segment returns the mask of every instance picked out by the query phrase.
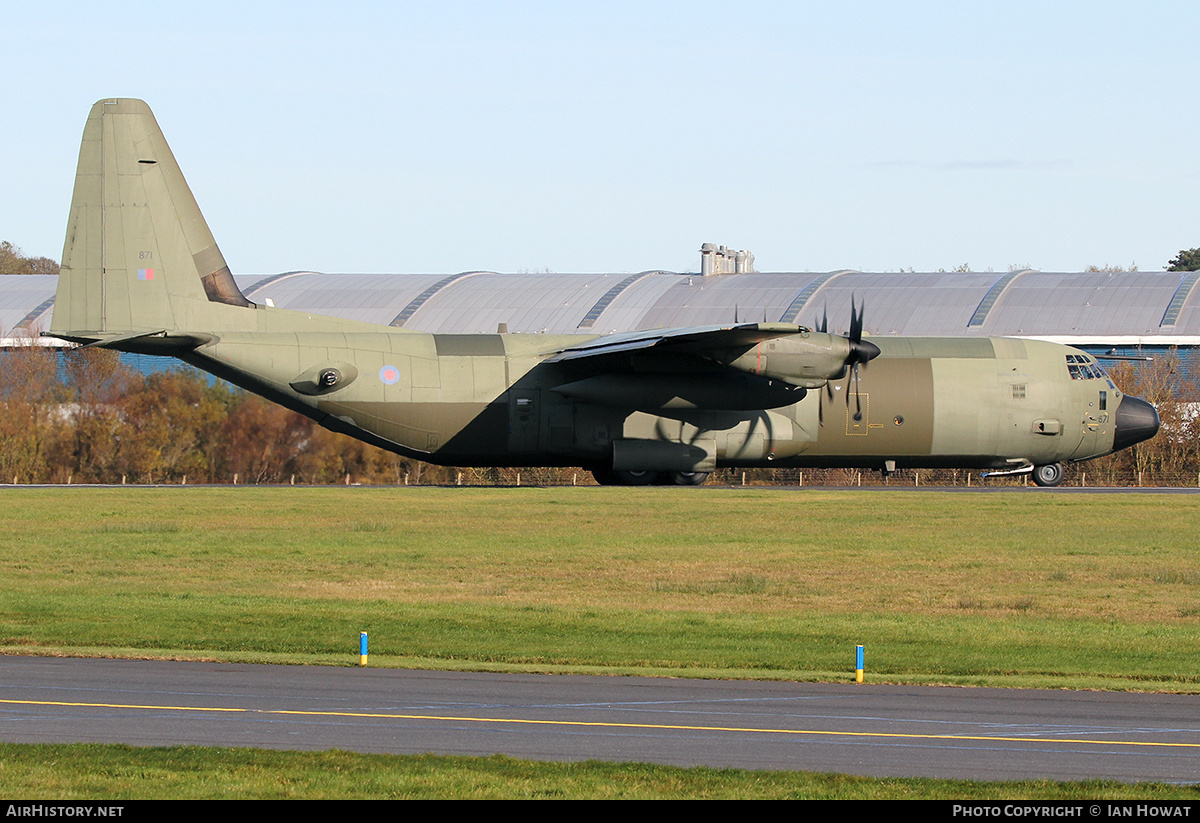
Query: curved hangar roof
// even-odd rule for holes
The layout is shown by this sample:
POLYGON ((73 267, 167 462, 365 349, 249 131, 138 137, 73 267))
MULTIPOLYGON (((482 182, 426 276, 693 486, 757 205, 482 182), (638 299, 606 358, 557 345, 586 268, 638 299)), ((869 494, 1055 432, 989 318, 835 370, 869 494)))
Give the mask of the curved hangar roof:
MULTIPOLYGON (((865 303, 867 334, 935 336, 945 335, 1038 337, 1083 345, 1200 345, 1200 294, 1193 294, 1200 272, 1146 272, 868 273, 845 270, 825 273, 748 273, 708 275, 659 271, 607 274, 505 274, 477 271, 454 274, 328 274, 301 272, 235 278, 247 297, 254 302, 423 331, 495 333, 502 323, 511 332, 599 334, 626 330, 768 320, 815 326, 826 311, 831 331, 846 332, 852 298, 865 303)), ((49 328, 57 277, 52 275, 0 276, 0 334, 49 328)))

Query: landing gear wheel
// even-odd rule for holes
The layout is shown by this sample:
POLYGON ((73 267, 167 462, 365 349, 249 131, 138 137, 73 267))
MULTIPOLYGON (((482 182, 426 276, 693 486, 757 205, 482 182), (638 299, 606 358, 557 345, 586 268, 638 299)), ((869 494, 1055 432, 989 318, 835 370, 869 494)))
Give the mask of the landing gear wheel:
POLYGON ((643 486, 655 484, 659 477, 659 472, 640 470, 636 471, 632 470, 613 471, 617 484, 627 486, 643 486))
POLYGON ((601 485, 618 485, 619 483, 615 473, 611 470, 593 469, 591 472, 597 483, 601 485))
POLYGON ((671 472, 666 475, 667 483, 680 486, 698 486, 704 484, 710 474, 707 472, 681 472, 671 472))
POLYGON ((1062 482, 1063 476, 1063 468, 1061 463, 1053 463, 1035 467, 1032 473, 1035 484, 1042 487, 1053 487, 1057 486, 1062 482))

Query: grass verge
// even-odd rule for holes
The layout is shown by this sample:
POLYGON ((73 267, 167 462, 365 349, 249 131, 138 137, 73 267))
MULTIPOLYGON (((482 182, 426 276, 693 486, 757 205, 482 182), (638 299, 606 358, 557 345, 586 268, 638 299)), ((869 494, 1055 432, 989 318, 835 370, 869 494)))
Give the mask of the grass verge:
POLYGON ((752 489, 222 488, 4 489, 0 567, 0 651, 327 664, 356 662, 358 632, 371 633, 371 664, 415 667, 829 680, 851 677, 854 644, 866 645, 868 680, 882 682, 1199 691, 1195 638, 1200 622, 1200 566, 1192 535, 1200 501, 1177 495, 974 494, 752 489))
POLYGON ((355 754, 342 751, 306 752, 194 747, 140 748, 118 745, 0 744, 0 795, 44 800, 237 799, 924 799, 985 800, 1200 800, 1200 787, 1091 781, 1075 783, 1028 781, 996 783, 922 779, 878 779, 818 773, 675 767, 633 763, 536 763, 498 755, 484 758, 355 754))

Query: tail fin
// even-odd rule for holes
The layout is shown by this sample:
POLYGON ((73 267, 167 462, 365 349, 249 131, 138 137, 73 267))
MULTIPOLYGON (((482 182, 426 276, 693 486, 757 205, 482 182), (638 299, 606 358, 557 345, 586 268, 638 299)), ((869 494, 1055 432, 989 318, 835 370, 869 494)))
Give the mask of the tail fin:
POLYGON ((51 333, 75 339, 100 339, 161 330, 229 328, 242 313, 230 307, 254 307, 239 290, 148 105, 134 98, 98 101, 92 108, 83 134, 55 304, 51 333))

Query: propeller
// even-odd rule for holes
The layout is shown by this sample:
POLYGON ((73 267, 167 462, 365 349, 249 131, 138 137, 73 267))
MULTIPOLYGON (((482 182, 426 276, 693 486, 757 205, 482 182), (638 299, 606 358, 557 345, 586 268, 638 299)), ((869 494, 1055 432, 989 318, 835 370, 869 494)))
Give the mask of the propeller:
MULTIPOLYGON (((857 422, 862 420, 862 413, 859 378, 859 369, 882 352, 874 343, 862 340, 865 312, 865 299, 862 306, 858 306, 852 294, 850 331, 847 336, 849 343, 849 351, 845 361, 854 384, 855 413, 852 418, 857 422)), ((816 331, 828 333, 827 306, 824 310, 816 331)), ((831 402, 833 398, 833 388, 832 381, 826 381, 825 390, 831 402)), ((819 408, 819 424, 823 425, 823 403, 819 408)), ((848 379, 847 386, 846 403, 849 410, 850 396, 848 379)))
MULTIPOLYGON (((853 294, 852 296, 852 311, 850 331, 848 336, 850 343, 850 352, 846 361, 852 372, 855 388, 854 393, 855 397, 856 409, 853 419, 857 422, 862 420, 861 400, 859 390, 859 366, 865 367, 869 361, 880 354, 881 350, 873 343, 862 340, 865 311, 865 299, 861 307, 856 308, 853 294)), ((849 405, 849 397, 847 393, 847 408, 849 405)))
MULTIPOLYGON (((823 308, 822 318, 817 326, 817 331, 824 334, 828 332, 828 326, 827 303, 823 308)), ((827 380, 824 387, 824 393, 828 395, 829 402, 833 401, 833 388, 832 381, 827 380)), ((818 411, 819 425, 823 426, 823 414, 824 402, 819 404, 818 411)))

